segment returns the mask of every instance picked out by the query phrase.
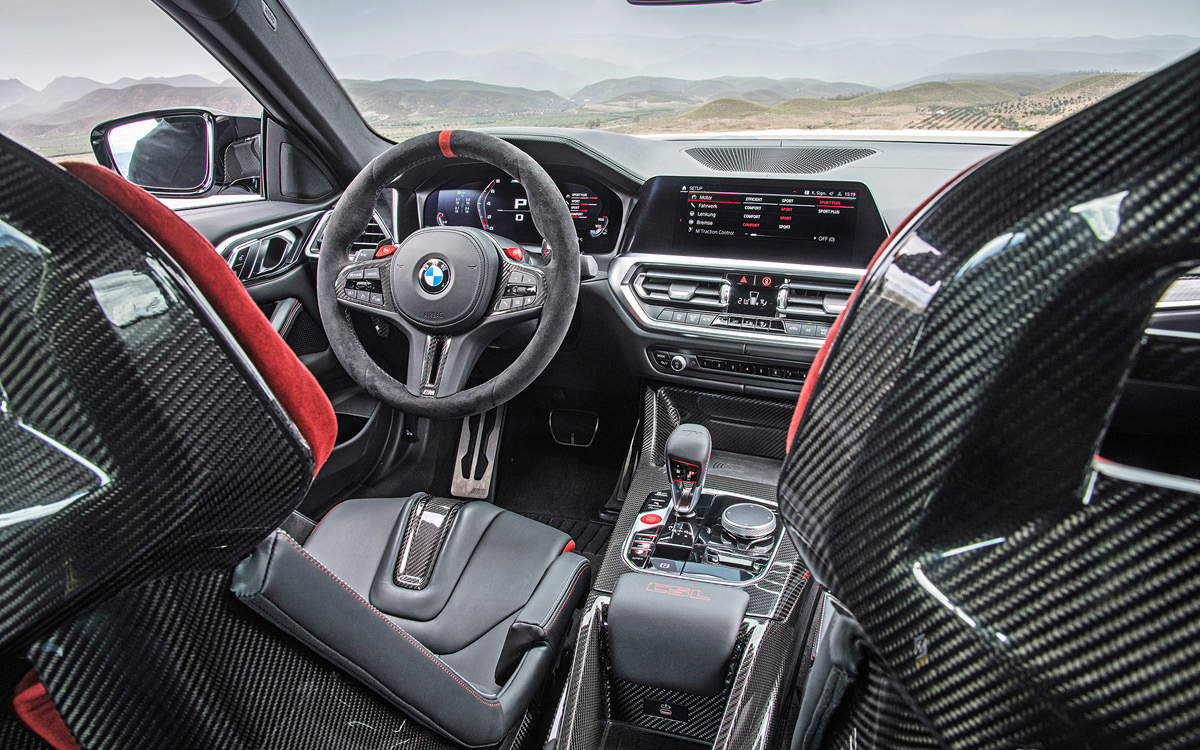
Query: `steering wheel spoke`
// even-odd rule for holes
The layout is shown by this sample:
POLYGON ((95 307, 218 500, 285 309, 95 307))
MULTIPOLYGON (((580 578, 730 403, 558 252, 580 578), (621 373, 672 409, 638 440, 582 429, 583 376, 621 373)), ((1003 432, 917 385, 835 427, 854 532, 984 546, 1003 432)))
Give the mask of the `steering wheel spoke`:
POLYGON ((506 259, 501 270, 496 297, 489 309, 488 317, 500 320, 524 320, 540 312, 544 304, 547 291, 546 273, 543 269, 531 265, 512 262, 506 259))
POLYGON ((379 314, 383 313, 391 317, 396 311, 390 287, 391 257, 348 263, 339 273, 335 282, 335 292, 338 303, 352 309, 379 314))

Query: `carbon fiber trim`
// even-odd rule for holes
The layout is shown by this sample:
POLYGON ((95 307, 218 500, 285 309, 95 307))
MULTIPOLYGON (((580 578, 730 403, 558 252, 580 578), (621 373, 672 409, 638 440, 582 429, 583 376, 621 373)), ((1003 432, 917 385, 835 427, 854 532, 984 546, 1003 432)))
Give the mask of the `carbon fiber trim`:
POLYGON ((997 156, 955 184, 881 254, 844 320, 785 463, 780 496, 785 517, 816 577, 854 613, 877 652, 875 678, 892 684, 866 688, 874 707, 858 708, 857 747, 928 747, 928 738, 908 719, 885 718, 868 735, 862 723, 893 715, 901 703, 913 706, 945 746, 967 748, 1192 747, 1200 740, 1200 710, 1190 697, 1200 686, 1199 496, 1185 491, 1094 476, 1091 461, 1159 296, 1200 257, 1200 58, 1193 56, 997 156))
POLYGON ((45 742, 30 730, 11 712, 6 711, 0 714, 0 746, 8 750, 45 750, 47 746, 45 742))
POLYGON ((79 612, 149 578, 229 565, 288 516, 311 482, 314 465, 310 451, 220 323, 162 249, 103 199, 55 166, 0 137, 0 387, 5 404, 0 414, 0 511, 8 513, 0 527, 0 578, 9 594, 0 601, 0 646, 11 653, 79 612))
POLYGON ((29 655, 73 735, 88 750, 139 748, 389 748, 448 749, 453 746, 405 717, 356 680, 343 673, 235 600, 228 588, 228 573, 211 571, 164 578, 119 595, 35 645, 29 655))
POLYGON ((413 501, 406 523, 405 537, 398 554, 393 581, 399 587, 421 591, 428 583, 443 544, 451 529, 458 511, 462 504, 458 501, 427 496, 413 501))
POLYGON ((692 423, 704 425, 712 436, 713 450, 782 460, 785 451, 787 431, 795 401, 791 399, 779 401, 674 387, 660 387, 652 391, 656 412, 652 421, 654 428, 648 435, 652 440, 646 455, 652 455, 655 466, 662 466, 666 462, 663 453, 667 437, 679 424, 692 423))
MULTIPOLYGON (((643 728, 710 743, 714 740, 721 725, 734 677, 742 660, 749 629, 745 625, 739 635, 730 665, 725 689, 716 696, 704 696, 652 687, 618 679, 613 676, 607 658, 607 625, 603 622, 600 629, 600 652, 605 664, 604 669, 607 681, 611 719, 643 728), (645 713, 644 701, 669 704, 687 711, 687 720, 678 720, 645 713)), ((607 607, 602 607, 602 617, 607 618, 607 607)))

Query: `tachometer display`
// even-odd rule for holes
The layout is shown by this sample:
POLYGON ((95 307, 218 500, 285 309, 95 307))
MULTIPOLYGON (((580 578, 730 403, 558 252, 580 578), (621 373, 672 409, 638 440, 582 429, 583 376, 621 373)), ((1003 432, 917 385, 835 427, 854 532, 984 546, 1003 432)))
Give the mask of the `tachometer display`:
POLYGON ((514 180, 497 180, 492 181, 483 189, 478 198, 477 203, 480 226, 485 229, 521 242, 532 232, 536 235, 528 203, 528 199, 524 188, 514 180))

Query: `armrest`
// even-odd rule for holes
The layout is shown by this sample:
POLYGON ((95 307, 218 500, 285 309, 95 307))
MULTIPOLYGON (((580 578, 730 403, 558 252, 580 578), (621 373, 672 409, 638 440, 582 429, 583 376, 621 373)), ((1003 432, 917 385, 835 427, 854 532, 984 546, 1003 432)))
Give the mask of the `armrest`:
POLYGON ((528 649, 536 643, 545 643, 553 649, 561 638, 572 619, 567 613, 580 605, 590 587, 591 571, 587 559, 574 553, 564 553, 553 562, 510 628, 496 668, 496 682, 502 686, 513 672, 528 649))

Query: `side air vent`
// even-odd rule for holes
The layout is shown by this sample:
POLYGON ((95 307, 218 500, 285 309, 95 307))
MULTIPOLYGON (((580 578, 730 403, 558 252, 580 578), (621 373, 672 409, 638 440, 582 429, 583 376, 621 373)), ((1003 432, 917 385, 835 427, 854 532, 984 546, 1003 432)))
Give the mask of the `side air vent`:
MULTIPOLYGON (((366 228, 352 244, 348 253, 353 253, 363 249, 374 249, 382 240, 391 239, 390 234, 385 230, 377 215, 373 215, 366 228)), ((323 216, 312 234, 305 249, 305 254, 309 257, 317 258, 320 253, 320 243, 331 212, 323 216)))
POLYGON ((721 292, 722 286, 725 282, 722 275, 693 270, 656 267, 639 271, 633 282, 633 287, 638 297, 645 301, 658 304, 669 304, 673 306, 692 306, 718 309, 723 307, 721 292))
POLYGON ((732 172, 752 172, 794 174, 815 174, 832 170, 878 153, 870 148, 796 148, 774 147, 697 147, 684 150, 690 157, 713 170, 732 172))

